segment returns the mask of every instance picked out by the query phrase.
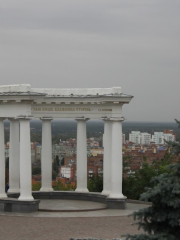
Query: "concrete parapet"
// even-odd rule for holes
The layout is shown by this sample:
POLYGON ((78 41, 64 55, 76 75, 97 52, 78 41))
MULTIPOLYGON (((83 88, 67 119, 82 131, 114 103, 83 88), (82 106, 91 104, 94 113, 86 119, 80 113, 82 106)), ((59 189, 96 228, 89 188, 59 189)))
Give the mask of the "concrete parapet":
POLYGON ((126 209, 126 199, 112 198, 108 198, 106 199, 107 207, 107 208, 112 209, 126 209))
POLYGON ((38 211, 39 207, 40 200, 24 201, 19 200, 12 198, 3 198, 5 199, 0 199, 0 211, 3 212, 16 212, 27 213, 34 212, 38 211))
MULTIPOLYGON (((114 198, 110 198, 106 195, 104 195, 99 193, 95 193, 89 192, 85 193, 70 191, 61 191, 47 192, 43 192, 37 191, 32 193, 34 199, 51 199, 72 200, 89 201, 103 203, 107 204, 107 208, 110 209, 126 209, 126 199, 114 198)), ((19 194, 17 193, 11 193, 7 195, 9 196, 8 197, 14 198, 18 198, 19 194)))

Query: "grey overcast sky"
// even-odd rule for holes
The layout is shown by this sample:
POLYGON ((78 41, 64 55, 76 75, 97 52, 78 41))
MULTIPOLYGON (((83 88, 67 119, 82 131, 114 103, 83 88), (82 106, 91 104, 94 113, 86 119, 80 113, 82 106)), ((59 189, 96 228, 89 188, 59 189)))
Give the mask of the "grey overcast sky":
POLYGON ((32 87, 71 88, 92 87, 106 87, 121 86, 124 93, 135 96, 130 104, 124 106, 123 115, 130 121, 173 121, 175 117, 180 119, 180 0, 175 0, 0 0, 0 85, 23 83, 29 83, 32 87))

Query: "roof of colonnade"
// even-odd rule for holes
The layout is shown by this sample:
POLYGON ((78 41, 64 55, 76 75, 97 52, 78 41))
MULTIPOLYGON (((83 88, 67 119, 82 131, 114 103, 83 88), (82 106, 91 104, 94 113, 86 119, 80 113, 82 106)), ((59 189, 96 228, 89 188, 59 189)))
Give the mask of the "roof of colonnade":
POLYGON ((1 111, 5 111, 6 117, 10 116, 27 115, 32 115, 35 117, 45 117, 43 116, 61 118, 70 117, 70 118, 83 117, 97 118, 104 117, 121 117, 122 107, 123 103, 129 103, 133 96, 124 94, 123 95, 121 87, 103 88, 73 88, 69 89, 57 88, 33 88, 28 84, 19 84, 15 85, 8 85, 0 86, 0 117, 2 117, 1 111), (11 107, 15 107, 12 111, 10 114, 11 107))

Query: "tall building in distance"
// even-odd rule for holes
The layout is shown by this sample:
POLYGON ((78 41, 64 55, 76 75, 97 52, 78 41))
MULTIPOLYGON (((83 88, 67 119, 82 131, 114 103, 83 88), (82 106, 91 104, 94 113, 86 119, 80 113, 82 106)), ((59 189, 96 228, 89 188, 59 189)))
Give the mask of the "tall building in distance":
POLYGON ((149 145, 151 141, 151 134, 144 132, 146 133, 141 133, 139 138, 140 140, 140 144, 145 145, 149 145))
POLYGON ((154 132, 154 135, 152 135, 152 142, 154 142, 156 144, 163 144, 164 142, 164 133, 162 132, 154 132))
POLYGON ((129 135, 129 141, 134 143, 139 144, 139 139, 140 131, 132 131, 129 135))
POLYGON ((166 142, 174 141, 176 140, 176 136, 173 130, 164 130, 164 132, 153 132, 155 133, 151 136, 152 135, 146 132, 134 131, 132 131, 129 135, 129 141, 134 143, 137 144, 146 145, 150 145, 151 143, 152 142, 156 144, 157 145, 162 144, 166 144, 166 142))

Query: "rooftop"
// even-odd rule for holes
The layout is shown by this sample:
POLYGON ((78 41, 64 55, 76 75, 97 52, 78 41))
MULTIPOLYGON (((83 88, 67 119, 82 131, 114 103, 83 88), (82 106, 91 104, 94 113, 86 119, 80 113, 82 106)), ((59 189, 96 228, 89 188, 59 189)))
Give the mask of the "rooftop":
POLYGON ((1 85, 0 88, 0 95, 44 95, 48 97, 49 96, 58 96, 56 97, 65 96, 75 97, 78 96, 84 96, 88 97, 93 96, 114 96, 129 97, 133 97, 122 93, 122 89, 121 87, 103 88, 57 88, 31 88, 31 85, 27 84, 17 84, 15 85, 1 85))

